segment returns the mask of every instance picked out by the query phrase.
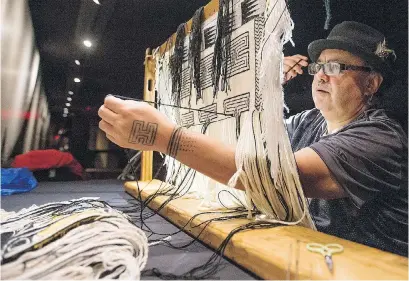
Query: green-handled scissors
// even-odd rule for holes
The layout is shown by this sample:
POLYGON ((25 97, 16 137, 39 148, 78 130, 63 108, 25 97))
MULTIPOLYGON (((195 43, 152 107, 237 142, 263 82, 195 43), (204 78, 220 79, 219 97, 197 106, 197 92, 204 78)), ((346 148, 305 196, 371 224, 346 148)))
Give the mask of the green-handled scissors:
POLYGON ((332 255, 334 254, 343 252, 344 248, 342 245, 338 244, 328 244, 312 243, 308 243, 306 247, 309 251, 319 253, 323 255, 325 257, 325 261, 331 273, 333 270, 333 264, 332 255))

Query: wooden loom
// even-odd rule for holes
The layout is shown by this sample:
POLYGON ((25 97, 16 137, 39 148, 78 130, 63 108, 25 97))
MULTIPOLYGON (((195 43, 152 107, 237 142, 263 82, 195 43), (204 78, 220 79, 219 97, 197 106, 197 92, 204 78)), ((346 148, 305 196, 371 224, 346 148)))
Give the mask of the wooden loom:
MULTIPOLYGON (((244 231, 233 236, 224 252, 226 256, 263 279, 385 279, 408 279, 408 259, 403 257, 302 227, 296 226, 279 226, 275 228, 244 231), (311 242, 326 243, 338 243, 344 246, 344 253, 333 255, 334 269, 333 274, 329 271, 323 257, 319 254, 309 252, 306 248, 306 244, 311 242)), ((143 151, 141 161, 141 180, 137 182, 125 182, 125 190, 133 196, 143 200, 155 192, 162 182, 152 179, 153 155, 152 151, 143 151)), ((159 213, 180 227, 184 226, 190 218, 201 212, 198 208, 200 202, 196 199, 185 199, 181 198, 169 202, 159 213)), ((250 221, 245 219, 236 219, 222 222, 212 222, 200 236, 200 240, 215 249, 217 248, 232 230, 250 221)), ((155 60, 148 48, 145 59, 144 100, 149 101, 155 101, 155 60)), ((203 16, 205 20, 218 12, 218 0, 212 0, 204 9, 203 16)), ((156 209, 165 201, 166 197, 162 196, 154 199, 148 207, 156 209)), ((167 44, 163 44, 159 49, 160 53, 164 53, 169 46, 174 44, 176 36, 174 33, 167 44)), ((211 215, 200 215, 191 224, 196 225, 212 217, 211 215)), ((185 230, 195 236, 201 231, 200 227, 193 228, 189 226, 185 230)), ((186 34, 191 30, 192 19, 186 25, 186 34)))

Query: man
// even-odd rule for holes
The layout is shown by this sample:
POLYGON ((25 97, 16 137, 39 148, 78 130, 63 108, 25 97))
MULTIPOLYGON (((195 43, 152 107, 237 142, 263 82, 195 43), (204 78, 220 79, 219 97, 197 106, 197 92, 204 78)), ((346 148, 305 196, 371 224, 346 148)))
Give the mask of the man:
MULTIPOLYGON (((312 92, 315 108, 291 117, 287 120, 288 132, 293 149, 305 195, 310 198, 310 211, 319 230, 334 235, 402 255, 407 255, 407 222, 408 218, 407 189, 407 137, 398 123, 388 118, 383 110, 373 108, 371 101, 384 80, 390 78, 391 71, 385 59, 392 51, 386 48, 384 36, 376 30, 366 25, 355 22, 344 22, 334 27, 327 39, 323 39, 312 42, 308 48, 309 55, 314 63, 308 64, 305 57, 297 56, 286 58, 284 64, 288 79, 303 71, 301 67, 308 65, 309 74, 314 75, 312 92)), ((175 126, 162 114, 146 103, 121 100, 108 95, 98 113, 102 119, 99 126, 107 135, 109 139, 120 146, 140 150, 154 150, 169 154, 185 164, 222 183, 227 183, 236 170, 235 163, 235 149, 206 136, 183 130, 175 126), (153 145, 149 146, 141 144, 128 143, 129 136, 135 137, 135 132, 131 130, 134 122, 157 124, 157 130, 152 133, 153 145)), ((242 188, 239 183, 237 188, 242 188)))

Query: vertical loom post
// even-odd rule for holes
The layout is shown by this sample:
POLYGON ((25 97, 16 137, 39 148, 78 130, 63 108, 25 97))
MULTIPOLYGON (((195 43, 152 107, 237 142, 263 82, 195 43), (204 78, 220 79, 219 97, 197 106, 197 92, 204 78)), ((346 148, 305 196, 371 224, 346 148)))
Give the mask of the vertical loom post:
MULTIPOLYGON (((151 49, 149 47, 146 51, 144 64, 145 68, 144 75, 144 93, 143 98, 145 101, 149 101, 154 102, 155 100, 155 89, 154 91, 155 85, 155 60, 151 53, 151 49)), ((143 151, 141 157, 141 174, 140 181, 152 181, 153 156, 153 151, 143 151)))

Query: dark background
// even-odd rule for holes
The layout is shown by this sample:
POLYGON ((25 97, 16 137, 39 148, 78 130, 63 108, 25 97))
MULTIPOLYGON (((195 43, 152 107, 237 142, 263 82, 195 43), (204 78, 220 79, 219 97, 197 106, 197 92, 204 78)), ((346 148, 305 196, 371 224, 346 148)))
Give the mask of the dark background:
MULTIPOLYGON (((195 10, 209 2, 204 0, 100 0, 101 5, 97 5, 91 0, 29 0, 36 41, 41 57, 41 68, 53 122, 57 124, 56 128, 67 128, 71 130, 71 148, 74 155, 81 160, 81 154, 88 148, 86 143, 89 136, 89 127, 98 123, 97 111, 107 93, 142 98, 143 82, 143 64, 146 48, 159 46, 174 32, 179 24, 191 18, 195 10), (69 91, 74 91, 72 104, 68 117, 63 118, 62 114, 69 91), (81 42, 89 37, 95 45, 88 49, 81 42), (79 84, 73 82, 73 77, 78 77, 82 80, 79 84), (74 63, 75 58, 81 61, 80 67, 74 63)), ((294 48, 289 42, 285 47, 285 55, 301 54, 307 55, 307 44, 313 40, 326 37, 333 26, 345 20, 354 20, 368 24, 384 33, 388 40, 388 46, 395 50, 398 58, 395 64, 396 75, 394 84, 385 95, 386 106, 407 130, 407 76, 408 0, 387 1, 383 0, 330 0, 331 18, 329 31, 324 29, 326 14, 323 0, 290 0, 288 3, 295 26, 293 33, 294 48)), ((303 74, 285 85, 286 101, 291 114, 313 107, 310 90, 311 77, 303 74)))

